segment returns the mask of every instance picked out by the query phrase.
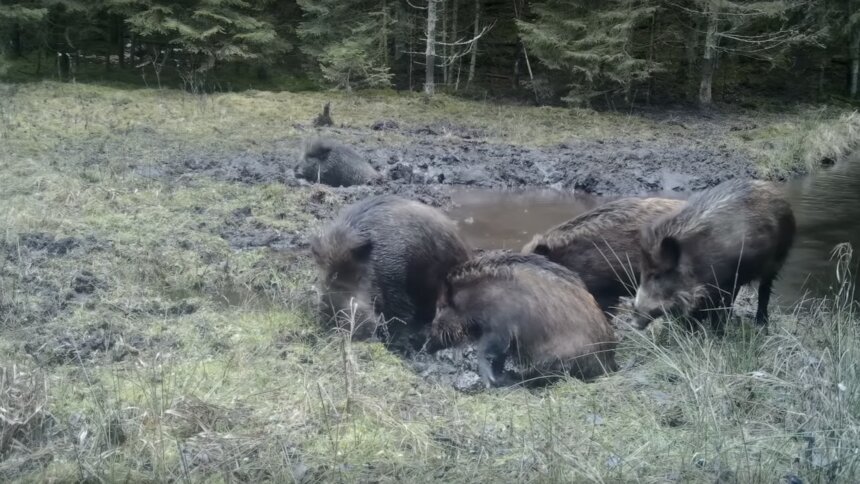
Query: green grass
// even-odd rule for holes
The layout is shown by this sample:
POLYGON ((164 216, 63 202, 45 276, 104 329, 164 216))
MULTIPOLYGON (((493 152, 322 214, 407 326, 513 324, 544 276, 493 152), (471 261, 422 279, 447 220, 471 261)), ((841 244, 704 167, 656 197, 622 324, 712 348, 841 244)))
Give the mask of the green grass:
MULTIPOLYGON (((842 295, 814 304, 811 309, 777 311, 769 337, 735 325, 724 339, 686 334, 667 324, 627 336, 619 353, 624 370, 591 384, 568 380, 542 390, 508 389, 469 395, 427 381, 379 344, 351 343, 317 326, 307 307, 313 276, 308 255, 255 248, 235 250, 220 234, 236 211, 251 207, 250 223, 286 233, 302 232, 323 222, 306 209, 315 189, 233 183, 195 174, 181 180, 140 177, 128 164, 157 166, 171 151, 272 149, 281 139, 303 135, 292 123, 308 123, 325 100, 334 99, 336 121, 357 127, 390 117, 406 125, 446 122, 482 129, 500 141, 535 144, 560 142, 565 136, 662 135, 667 128, 642 118, 580 111, 484 105, 443 96, 427 105, 418 97, 375 92, 353 97, 340 94, 251 92, 200 97, 173 91, 122 90, 101 86, 44 83, 0 86, 0 322, 0 367, 0 478, 5 482, 258 482, 404 482, 512 482, 775 482, 792 473, 807 482, 855 482, 860 444, 860 384, 855 363, 860 355, 857 317, 842 295), (31 237, 43 233, 78 241, 62 254, 39 249, 31 237), (93 289, 81 288, 81 280, 93 280, 93 289)), ((335 191, 331 204, 343 203, 335 191)))

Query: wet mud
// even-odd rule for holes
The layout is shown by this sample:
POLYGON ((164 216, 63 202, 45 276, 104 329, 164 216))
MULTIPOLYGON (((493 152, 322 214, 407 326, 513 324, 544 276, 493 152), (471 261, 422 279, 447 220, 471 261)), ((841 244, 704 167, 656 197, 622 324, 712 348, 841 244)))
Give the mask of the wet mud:
MULTIPOLYGON (((701 190, 731 178, 756 176, 756 170, 750 158, 724 144, 725 132, 733 130, 734 125, 725 121, 714 121, 712 126, 684 118, 671 117, 660 121, 671 128, 658 138, 642 139, 621 136, 603 140, 582 140, 572 133, 569 140, 552 146, 532 147, 494 141, 499 135, 491 137, 483 130, 442 123, 405 127, 392 120, 380 120, 367 127, 343 127, 315 130, 309 126, 302 129, 305 138, 320 133, 349 145, 365 157, 383 176, 383 181, 376 187, 336 188, 346 194, 363 191, 425 195, 430 193, 417 187, 435 187, 433 199, 454 187, 507 188, 551 188, 601 195, 628 195, 660 192, 701 190)), ((146 177, 181 180, 193 175, 203 175, 226 181, 252 184, 277 183, 298 186, 308 184, 293 174, 302 145, 302 137, 286 138, 254 151, 202 150, 177 141, 164 140, 152 157, 160 162, 152 165, 138 165, 130 158, 127 165, 135 172, 146 177)), ((737 129, 749 129, 743 120, 737 129)))
POLYGON ((79 305, 86 305, 98 298, 100 293, 107 288, 107 283, 86 268, 72 271, 59 269, 67 266, 70 261, 80 260, 95 252, 107 250, 111 243, 91 237, 78 238, 72 237, 59 237, 46 233, 24 233, 13 239, 0 240, 0 322, 7 325, 18 326, 42 323, 79 305))

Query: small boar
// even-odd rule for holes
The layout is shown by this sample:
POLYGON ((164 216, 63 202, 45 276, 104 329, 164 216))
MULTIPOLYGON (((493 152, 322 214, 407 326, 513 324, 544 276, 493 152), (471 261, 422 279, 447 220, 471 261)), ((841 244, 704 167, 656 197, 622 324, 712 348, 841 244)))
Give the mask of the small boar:
POLYGON ((795 220, 791 207, 774 184, 761 181, 729 181, 692 196, 684 207, 676 213, 664 216, 642 230, 641 284, 637 290, 634 305, 636 315, 634 324, 641 329, 647 326, 651 319, 663 314, 689 316, 701 321, 708 311, 714 330, 721 331, 722 318, 718 309, 731 307, 740 287, 758 279, 758 304, 755 321, 759 327, 766 329, 768 318, 768 305, 773 282, 788 256, 795 233, 795 220))
POLYGON ((540 256, 498 251, 490 251, 453 269, 449 274, 437 305, 436 316, 431 327, 431 342, 441 347, 458 344, 466 340, 477 340, 478 367, 480 376, 487 387, 507 384, 503 374, 506 357, 513 356, 526 368, 525 377, 533 381, 550 379, 564 373, 587 380, 617 369, 614 354, 616 339, 606 317, 580 279, 571 271, 540 256))
POLYGON ((352 325, 353 339, 366 339, 373 336, 379 326, 386 322, 393 336, 405 335, 407 339, 423 336, 433 319, 438 293, 449 270, 468 259, 469 251, 457 232, 455 224, 437 209, 414 201, 388 195, 372 197, 349 206, 318 235, 311 239, 311 250, 320 271, 323 315, 343 326, 344 321, 352 325))
POLYGON ((368 184, 377 180, 381 177, 374 168, 363 157, 350 147, 333 140, 325 138, 318 138, 305 144, 301 157, 295 171, 297 177, 313 182, 317 182, 336 187, 368 184))
POLYGON ((542 234, 537 234, 521 251, 541 255, 577 273, 603 310, 613 314, 622 296, 632 296, 638 284, 641 250, 639 244, 639 234, 642 228, 659 217, 677 210, 686 203, 680 200, 660 198, 625 198, 607 203, 557 226, 542 234))

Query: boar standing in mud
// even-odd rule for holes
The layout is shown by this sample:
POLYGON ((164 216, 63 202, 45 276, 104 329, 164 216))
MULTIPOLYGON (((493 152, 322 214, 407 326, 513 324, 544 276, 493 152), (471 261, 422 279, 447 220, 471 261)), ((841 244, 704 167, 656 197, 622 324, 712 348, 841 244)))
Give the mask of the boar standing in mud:
POLYGON ((338 325, 352 331, 354 339, 366 339, 374 335, 383 322, 393 336, 426 337, 426 329, 433 320, 438 292, 448 271, 469 258, 469 252, 457 232, 455 224, 438 210, 423 204, 393 196, 378 196, 364 200, 346 208, 322 233, 311 240, 311 251, 320 270, 323 314, 330 319, 334 318, 338 325))
POLYGON ((663 314, 690 316, 700 321, 708 310, 714 330, 721 331, 722 315, 716 310, 732 306, 740 286, 759 280, 758 303, 755 322, 765 330, 768 319, 768 305, 774 280, 785 261, 791 247, 795 232, 795 219, 789 203, 784 199, 774 184, 758 181, 729 181, 691 197, 687 205, 676 213, 664 216, 642 230, 641 237, 642 252, 641 283, 635 298, 636 325, 641 329, 647 326, 651 319, 663 314))
POLYGON ((336 187, 341 186, 351 186, 371 183, 380 177, 374 168, 358 153, 352 148, 333 140, 325 138, 313 140, 305 145, 301 158, 295 170, 296 176, 312 182, 317 182, 336 187))
POLYGON ((461 265, 450 272, 437 307, 437 313, 431 328, 431 338, 436 345, 445 346, 457 344, 467 340, 476 340, 479 374, 487 387, 507 384, 502 374, 507 356, 515 357, 526 369, 523 377, 540 381, 565 373, 588 380, 616 369, 614 350, 616 343, 614 333, 605 316, 575 273, 540 256, 491 251, 461 265))
POLYGON ((604 311, 613 312, 621 297, 633 295, 636 287, 641 253, 639 235, 642 227, 667 214, 679 209, 685 202, 678 200, 659 198, 626 198, 607 203, 536 236, 523 249, 523 253, 535 253, 564 266, 578 274, 604 311))

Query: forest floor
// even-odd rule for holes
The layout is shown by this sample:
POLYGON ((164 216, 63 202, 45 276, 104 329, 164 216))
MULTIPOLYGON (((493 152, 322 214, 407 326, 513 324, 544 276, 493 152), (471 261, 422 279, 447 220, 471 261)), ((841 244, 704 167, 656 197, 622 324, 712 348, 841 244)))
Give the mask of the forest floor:
POLYGON ((745 324, 733 325, 725 338, 685 334, 670 324, 656 324, 647 332, 626 332, 618 357, 622 371, 589 384, 570 379, 540 390, 510 389, 475 392, 472 370, 439 378, 439 367, 468 368, 469 357, 456 350, 406 361, 376 343, 350 343, 318 326, 311 312, 314 278, 306 237, 347 203, 373 193, 399 193, 445 208, 455 185, 494 188, 554 187, 610 195, 701 189, 731 177, 779 178, 802 172, 847 149, 856 118, 839 116, 838 110, 812 106, 715 111, 706 115, 684 110, 623 114, 564 109, 489 105, 441 96, 429 102, 413 95, 251 92, 197 96, 169 90, 123 90, 91 85, 40 83, 0 86, 0 429, 0 480, 30 482, 260 481, 297 482, 505 481, 558 482, 852 482, 860 464, 860 380, 855 363, 860 355, 857 318, 845 297, 849 282, 830 298, 795 308, 776 308, 769 336, 758 335, 745 324), (324 131, 354 146, 386 175, 386 182, 372 187, 324 188, 296 180, 291 171, 303 138, 315 134, 310 122, 328 100, 337 125, 324 131))

